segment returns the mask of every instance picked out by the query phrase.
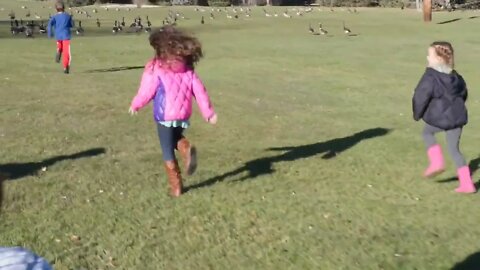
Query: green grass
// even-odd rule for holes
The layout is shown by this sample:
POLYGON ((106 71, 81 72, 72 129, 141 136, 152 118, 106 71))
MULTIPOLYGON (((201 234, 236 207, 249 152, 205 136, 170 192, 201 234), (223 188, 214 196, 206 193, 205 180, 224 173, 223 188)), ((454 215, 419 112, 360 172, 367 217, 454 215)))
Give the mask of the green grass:
MULTIPOLYGON (((206 56, 197 69, 208 89, 219 116, 218 126, 211 126, 201 121, 197 108, 187 135, 200 150, 200 166, 197 174, 186 179, 186 186, 199 186, 178 199, 170 199, 150 106, 133 118, 127 114, 129 103, 137 89, 142 70, 136 69, 113 72, 88 72, 100 69, 142 66, 153 54, 145 34, 112 36, 110 32, 112 21, 125 15, 128 23, 136 14, 149 15, 154 25, 159 25, 167 12, 168 8, 99 12, 104 28, 95 30, 94 19, 84 20, 85 36, 72 40, 72 74, 66 76, 54 61, 55 43, 45 38, 9 38, 7 23, 0 27, 0 146, 0 171, 16 171, 18 178, 5 183, 5 196, 0 223, 0 246, 25 246, 44 256, 59 269, 426 269, 448 269, 478 251, 479 220, 475 208, 480 202, 478 195, 458 195, 453 192, 457 182, 437 182, 455 174, 452 162, 445 174, 433 180, 424 180, 420 176, 427 163, 420 135, 422 125, 411 119, 411 94, 424 69, 427 44, 438 39, 447 39, 455 45, 457 68, 464 76, 470 88, 470 124, 466 127, 462 142, 464 152, 468 159, 477 159, 480 153, 478 56, 480 52, 477 19, 468 19, 476 12, 434 13, 434 23, 428 25, 421 23, 421 14, 414 11, 363 9, 356 15, 340 11, 333 13, 316 11, 301 18, 264 18, 260 8, 255 8, 251 20, 228 20, 223 17, 200 26, 200 15, 189 8, 180 8, 191 20, 179 23, 202 40, 206 56), (307 32, 308 22, 315 26, 320 20, 333 37, 310 36, 307 32), (68 155, 102 147, 107 153, 77 159, 68 155), (360 36, 346 37, 341 33, 342 19, 360 36), (354 134, 376 128, 391 129, 388 134, 375 129, 370 139, 365 138, 366 133, 354 134), (435 23, 458 17, 463 19, 443 26, 435 23), (267 148, 293 148, 274 151, 267 148), (48 163, 46 173, 40 169, 48 163)), ((49 11, 41 8, 42 2, 8 1, 0 3, 2 19, 13 6, 21 16, 21 4, 46 16, 49 11)))

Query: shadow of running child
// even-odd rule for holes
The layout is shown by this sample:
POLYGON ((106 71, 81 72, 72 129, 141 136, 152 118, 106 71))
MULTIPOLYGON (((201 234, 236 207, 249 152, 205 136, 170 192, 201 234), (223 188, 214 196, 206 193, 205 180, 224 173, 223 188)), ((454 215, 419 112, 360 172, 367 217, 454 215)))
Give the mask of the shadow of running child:
POLYGON ((267 149, 268 151, 285 152, 274 156, 255 159, 247 162, 242 166, 234 170, 212 178, 205 181, 186 188, 187 191, 194 189, 210 186, 218 182, 222 182, 229 178, 242 174, 246 172, 247 175, 234 181, 242 181, 255 178, 263 175, 272 174, 274 171, 273 167, 274 163, 283 162, 289 162, 314 156, 319 154, 323 154, 322 159, 331 159, 354 146, 364 140, 387 135, 392 130, 384 128, 374 128, 370 129, 367 129, 349 136, 312 144, 297 146, 271 148, 267 149))

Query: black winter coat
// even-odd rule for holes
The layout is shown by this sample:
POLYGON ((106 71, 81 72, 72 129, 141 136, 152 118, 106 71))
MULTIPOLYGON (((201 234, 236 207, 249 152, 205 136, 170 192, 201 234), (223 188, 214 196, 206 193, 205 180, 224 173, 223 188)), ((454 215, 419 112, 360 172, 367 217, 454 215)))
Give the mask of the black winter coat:
POLYGON ((468 94, 466 84, 461 75, 454 71, 450 74, 442 73, 431 68, 427 68, 416 89, 413 98, 413 116, 416 121, 422 119, 428 124, 441 129, 448 130, 462 127, 468 123, 468 114, 465 104, 468 94))

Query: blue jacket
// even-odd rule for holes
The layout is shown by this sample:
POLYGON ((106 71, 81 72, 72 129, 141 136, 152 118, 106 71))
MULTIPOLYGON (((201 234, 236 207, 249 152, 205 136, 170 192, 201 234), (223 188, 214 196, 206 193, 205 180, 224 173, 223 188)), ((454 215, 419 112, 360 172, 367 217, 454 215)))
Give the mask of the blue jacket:
POLYGON ((52 28, 53 26, 56 40, 70 40, 71 38, 71 33, 70 28, 74 27, 73 26, 73 22, 72 18, 68 13, 62 12, 53 16, 50 20, 48 24, 48 35, 49 37, 53 37, 52 28))

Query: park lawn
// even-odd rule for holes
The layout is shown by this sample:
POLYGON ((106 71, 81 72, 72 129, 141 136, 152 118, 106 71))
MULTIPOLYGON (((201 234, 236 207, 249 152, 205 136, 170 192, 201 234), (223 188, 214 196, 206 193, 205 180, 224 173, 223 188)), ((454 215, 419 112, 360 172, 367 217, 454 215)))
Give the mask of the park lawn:
MULTIPOLYGON (((229 20, 221 12, 213 22, 208 13, 195 12, 193 7, 178 7, 190 20, 180 20, 179 25, 197 35, 204 45, 205 57, 196 68, 207 87, 219 117, 218 126, 205 124, 196 109, 187 136, 200 150, 200 166, 197 174, 184 180, 189 191, 178 199, 170 199, 150 105, 133 118, 127 114, 130 101, 137 89, 143 66, 153 54, 145 33, 111 35, 112 22, 124 16, 129 24, 136 15, 147 16, 158 27, 170 8, 166 7, 128 11, 102 10, 90 19, 75 15, 83 21, 86 35, 72 39, 72 74, 64 75, 60 66, 54 63, 55 42, 44 38, 10 37, 7 13, 13 8, 20 17, 22 4, 44 17, 52 10, 40 8, 49 3, 7 0, 1 2, 0 64, 0 172, 10 174, 11 179, 5 183, 5 198, 0 219, 0 246, 24 246, 47 258, 58 269, 433 269, 479 269, 454 266, 479 251, 480 220, 475 207, 480 201, 478 195, 455 195, 455 169, 450 158, 446 174, 431 180, 421 179, 426 159, 420 135, 422 125, 413 121, 411 115, 412 91, 425 68, 427 44, 438 39, 451 41, 456 49, 456 67, 469 84, 470 123, 465 129, 461 148, 476 170, 480 156, 480 125, 478 58, 480 51, 477 20, 474 12, 434 13, 434 23, 424 25, 417 11, 394 9, 360 9, 357 15, 337 8, 334 13, 316 10, 302 17, 266 19, 261 8, 254 8, 250 19, 229 20), (315 28, 320 21, 332 36, 312 36, 307 31, 309 22, 315 28), (342 32, 342 20, 358 35, 347 37, 342 32), (444 25, 436 23, 457 18, 461 19, 444 25), (96 17, 101 18, 102 28, 96 29, 96 17), (207 24, 199 24, 203 14, 207 24)), ((285 8, 266 8, 281 14, 285 8)))

